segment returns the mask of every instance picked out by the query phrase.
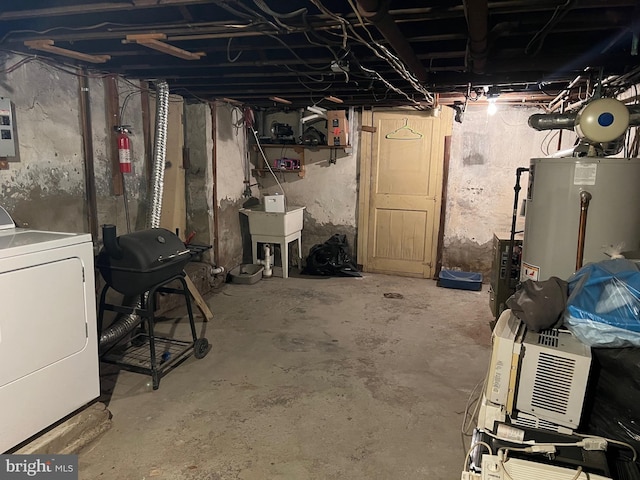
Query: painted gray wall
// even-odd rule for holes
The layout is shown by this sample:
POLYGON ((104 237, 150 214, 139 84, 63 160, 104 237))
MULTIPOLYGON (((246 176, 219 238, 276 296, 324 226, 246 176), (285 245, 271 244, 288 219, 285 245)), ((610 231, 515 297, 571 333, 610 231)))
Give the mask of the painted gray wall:
MULTIPOLYGON (((488 279, 492 258, 492 240, 494 232, 509 232, 511 227, 516 168, 528 167, 530 158, 545 156, 556 151, 558 131, 538 132, 529 127, 527 121, 532 114, 542 113, 542 109, 525 106, 510 106, 500 105, 496 115, 488 116, 486 105, 469 105, 462 124, 454 122, 449 172, 444 239, 443 267, 483 273, 488 279)), ((573 145, 575 136, 573 132, 563 131, 562 149, 573 145)), ((528 181, 527 173, 522 176, 520 198, 525 198, 528 181)), ((518 218, 518 230, 524 227, 523 218, 518 218)))
MULTIPOLYGON (((14 103, 19 156, 11 161, 9 170, 0 170, 0 202, 20 225, 38 229, 77 232, 88 232, 87 210, 85 196, 85 178, 79 110, 79 89, 77 77, 32 59, 11 73, 0 73, 0 96, 8 98, 14 103)), ((104 87, 102 79, 91 79, 89 83, 93 130, 94 158, 99 223, 115 223, 122 232, 125 227, 124 205, 122 198, 113 196, 111 182, 111 164, 108 153, 110 139, 105 110, 104 87)), ((130 200, 132 221, 135 225, 138 210, 144 210, 145 173, 142 128, 137 128, 138 135, 132 137, 132 157, 134 173, 126 178, 130 200)), ((141 125, 140 95, 135 93, 125 113, 125 119, 133 125, 141 125)), ((137 91, 130 83, 118 82, 122 93, 127 95, 127 90, 137 91)), ((5 66, 13 65, 24 57, 7 56, 5 66)))

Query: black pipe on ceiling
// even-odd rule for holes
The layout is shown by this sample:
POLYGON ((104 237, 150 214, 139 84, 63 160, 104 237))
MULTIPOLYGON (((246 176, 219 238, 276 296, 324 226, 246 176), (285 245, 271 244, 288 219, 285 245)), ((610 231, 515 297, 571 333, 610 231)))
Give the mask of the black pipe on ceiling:
POLYGON ((417 57, 413 49, 405 37, 399 29, 393 18, 389 13, 389 0, 357 0, 359 13, 365 18, 374 24, 393 49, 398 56, 421 83, 425 83, 428 78, 428 74, 423 64, 417 57))
POLYGON ((485 70, 488 53, 488 0, 464 0, 464 5, 465 17, 467 22, 469 35, 468 52, 468 60, 470 61, 471 71, 477 74, 484 74, 485 70))

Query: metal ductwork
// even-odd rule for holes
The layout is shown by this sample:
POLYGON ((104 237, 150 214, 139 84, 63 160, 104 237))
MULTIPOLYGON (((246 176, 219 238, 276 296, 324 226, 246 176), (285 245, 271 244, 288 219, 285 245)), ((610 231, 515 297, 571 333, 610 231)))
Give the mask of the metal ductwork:
POLYGON ((398 27, 388 10, 389 4, 389 0, 357 0, 359 13, 365 18, 374 24, 390 45, 398 56, 407 66, 420 83, 425 83, 428 78, 428 74, 423 64, 417 57, 413 49, 398 27))
POLYGON ((529 126, 539 131, 558 129, 563 129, 574 130, 575 122, 578 113, 574 112, 572 113, 537 114, 535 114, 529 117, 528 122, 529 126))
MULTIPOLYGON (((528 122, 529 126, 539 131, 558 129, 564 129, 573 130, 576 125, 576 119, 578 115, 578 112, 569 112, 567 113, 535 114, 529 117, 528 122)), ((635 104, 626 106, 629 111, 629 126, 640 126, 640 104, 635 104)))
MULTIPOLYGON (((166 152, 169 94, 169 87, 167 81, 160 81, 155 84, 156 92, 155 138, 151 182, 151 195, 149 211, 147 218, 147 228, 158 228, 160 225, 166 152)), ((100 334, 99 343, 100 348, 104 348, 134 329, 140 323, 140 317, 135 314, 128 314, 120 318, 100 334)), ((142 308, 142 302, 138 298, 136 308, 142 308)), ((107 238, 108 243, 115 242, 115 238, 107 238)), ((115 227, 110 235, 115 237, 115 227)))
POLYGON ((485 70, 488 53, 488 0, 464 0, 464 5, 465 17, 467 22, 469 35, 468 54, 468 60, 470 60, 472 73, 483 74, 485 70))
POLYGON ((167 81, 159 81, 156 85, 156 106, 155 137, 151 181, 151 195, 149 213, 147 219, 147 228, 159 228, 160 224, 166 157, 167 130, 169 98, 169 87, 167 81))

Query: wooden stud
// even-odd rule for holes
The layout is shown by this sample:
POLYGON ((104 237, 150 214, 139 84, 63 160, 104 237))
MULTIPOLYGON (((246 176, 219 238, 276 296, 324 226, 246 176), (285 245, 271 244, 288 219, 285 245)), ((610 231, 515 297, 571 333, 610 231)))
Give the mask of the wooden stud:
POLYGON ((199 60, 202 56, 206 56, 204 52, 191 52, 160 41, 166 39, 166 35, 162 33, 150 33, 148 34, 135 34, 127 35, 126 38, 125 43, 129 42, 136 43, 161 52, 187 60, 199 60))
POLYGON ((49 39, 37 40, 25 41, 23 44, 31 49, 43 51, 60 55, 91 63, 106 63, 111 57, 108 55, 91 55, 54 46, 54 41, 49 39))
POLYGON ((123 176, 120 172, 117 139, 117 135, 113 127, 120 125, 121 121, 120 117, 119 98, 117 83, 117 79, 115 75, 111 75, 106 78, 104 83, 105 87, 105 97, 108 135, 109 143, 109 148, 111 164, 111 171, 113 194, 117 196, 123 195, 124 191, 123 180, 123 176))

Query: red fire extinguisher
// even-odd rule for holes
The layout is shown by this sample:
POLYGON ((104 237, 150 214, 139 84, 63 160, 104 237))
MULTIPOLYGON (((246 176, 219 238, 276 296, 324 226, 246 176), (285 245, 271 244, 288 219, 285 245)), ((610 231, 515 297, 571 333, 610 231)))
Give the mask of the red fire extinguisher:
POLYGON ((130 140, 128 136, 129 131, 127 126, 117 126, 115 127, 117 134, 118 132, 117 138, 119 162, 120 173, 131 173, 132 170, 131 165, 131 155, 130 140))

